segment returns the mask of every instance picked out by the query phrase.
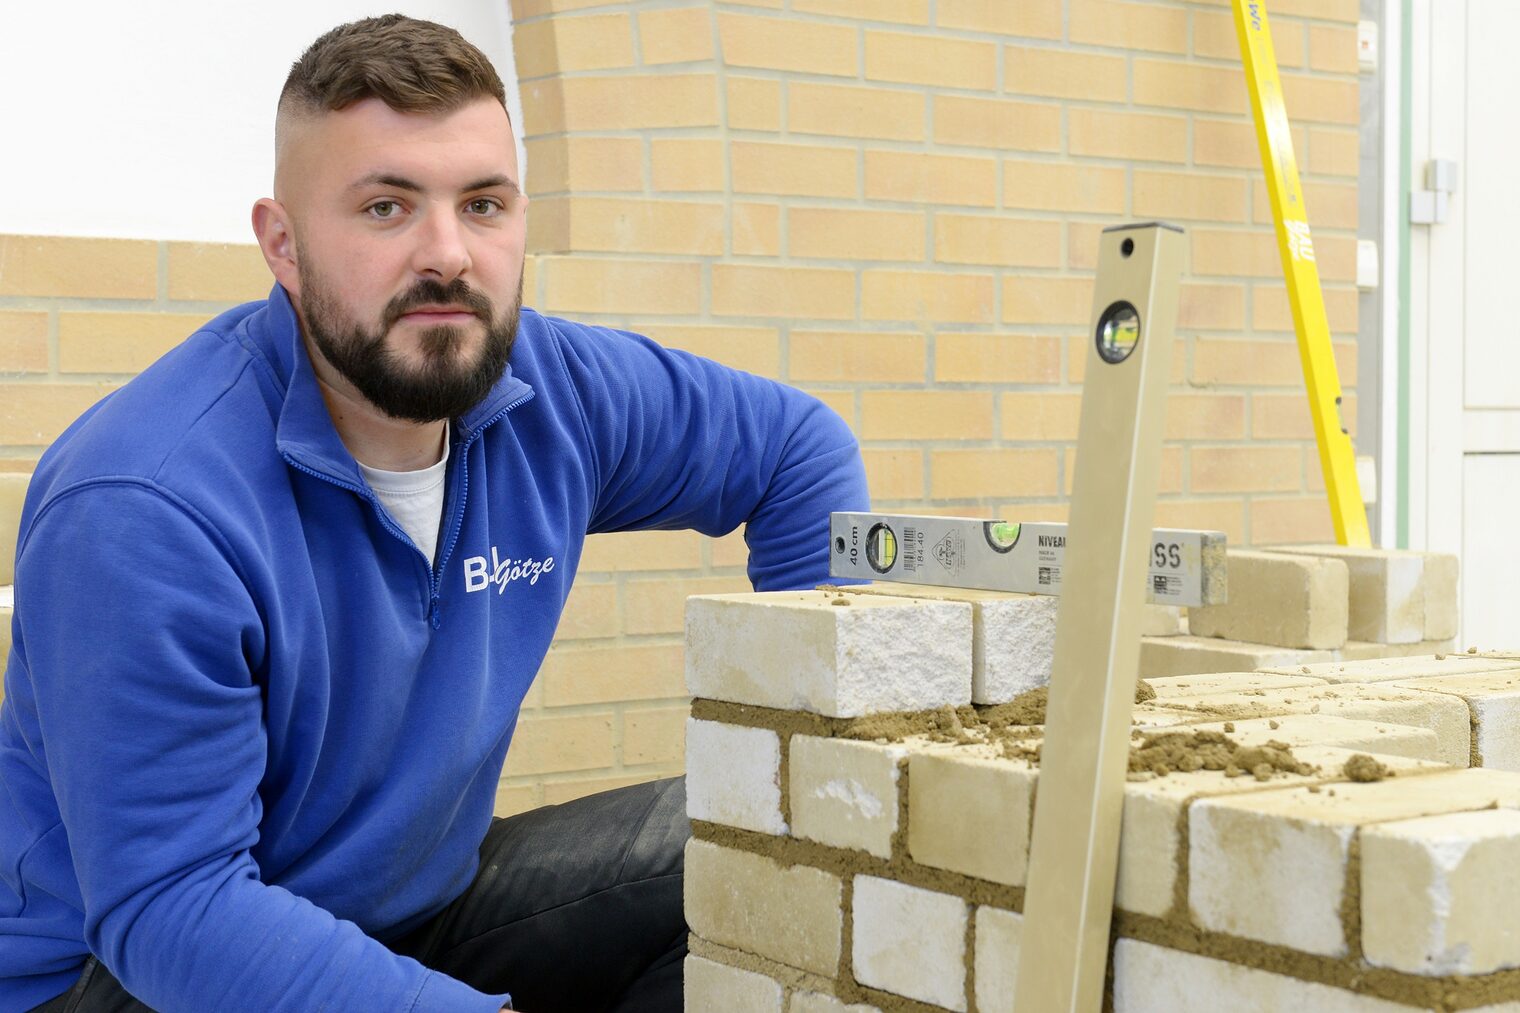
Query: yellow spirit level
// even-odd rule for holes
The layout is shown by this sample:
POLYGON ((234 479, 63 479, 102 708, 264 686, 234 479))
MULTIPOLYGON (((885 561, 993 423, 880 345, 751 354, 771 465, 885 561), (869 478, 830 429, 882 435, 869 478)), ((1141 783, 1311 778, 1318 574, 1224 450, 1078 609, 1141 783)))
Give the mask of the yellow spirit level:
POLYGON ((1370 534, 1355 465, 1354 450, 1342 416, 1342 393, 1332 347, 1311 233, 1307 219, 1265 6, 1260 0, 1232 0, 1245 71, 1308 395, 1314 427, 1336 538, 1341 545, 1369 547, 1370 534))

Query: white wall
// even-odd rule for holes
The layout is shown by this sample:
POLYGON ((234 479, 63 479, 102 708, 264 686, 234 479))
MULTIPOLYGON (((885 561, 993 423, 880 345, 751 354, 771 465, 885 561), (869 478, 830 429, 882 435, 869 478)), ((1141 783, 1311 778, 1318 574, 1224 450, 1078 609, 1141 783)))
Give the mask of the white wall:
POLYGON ((290 64, 324 31, 348 20, 396 11, 452 26, 487 53, 506 85, 513 123, 522 124, 506 0, 233 0, 60 0, 5 4, 0 15, 0 233, 237 242, 253 242, 249 218, 253 201, 272 192, 274 110, 290 64))

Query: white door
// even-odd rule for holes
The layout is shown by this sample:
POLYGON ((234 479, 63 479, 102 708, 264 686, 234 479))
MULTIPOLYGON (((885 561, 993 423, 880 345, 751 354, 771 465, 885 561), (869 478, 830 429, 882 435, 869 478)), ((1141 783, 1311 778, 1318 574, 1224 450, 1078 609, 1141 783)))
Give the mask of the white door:
POLYGON ((1512 40, 1520 37, 1520 4, 1510 0, 1419 0, 1413 18, 1412 187, 1424 189, 1426 164, 1434 158, 1455 162, 1457 172, 1444 223, 1413 227, 1411 238, 1411 452, 1410 545, 1460 554, 1462 562, 1462 643, 1490 647, 1520 647, 1520 623, 1511 618, 1520 606, 1520 527, 1513 519, 1520 502, 1520 185, 1520 135, 1513 99, 1520 91, 1520 62, 1515 59, 1512 40))

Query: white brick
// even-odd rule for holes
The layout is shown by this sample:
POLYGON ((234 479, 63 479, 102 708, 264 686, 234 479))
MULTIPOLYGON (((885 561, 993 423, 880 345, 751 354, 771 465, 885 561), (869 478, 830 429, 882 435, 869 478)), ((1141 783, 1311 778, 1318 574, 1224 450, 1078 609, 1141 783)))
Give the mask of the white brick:
POLYGON ((693 696, 842 717, 965 705, 971 700, 971 608, 965 604, 805 591, 692 597, 686 611, 686 671, 688 688, 693 696))
POLYGON ((1147 678, 1209 673, 1249 671, 1277 666, 1302 666, 1332 660, 1332 653, 1324 650, 1301 650, 1188 635, 1160 638, 1142 637, 1139 670, 1141 676, 1147 678))
POLYGON ((861 984, 958 1011, 967 1010, 965 987, 965 951, 968 905, 961 898, 875 877, 858 876, 854 879, 852 964, 856 978, 861 984))
POLYGON ((687 843, 685 858, 684 903, 686 920, 691 930, 704 939, 832 978, 837 973, 842 944, 842 881, 829 873, 803 866, 784 867, 772 859, 694 839, 687 843))
POLYGON ((1129 939, 1117 940, 1114 953, 1114 1013, 1243 1013, 1411 1013, 1411 1007, 1326 986, 1129 939))
POLYGON ((993 759, 991 751, 967 746, 952 753, 919 753, 909 758, 909 811, 908 850, 914 862, 1008 885, 1023 886, 1027 869, 1032 798, 1037 773, 1020 760, 993 759))
POLYGON ((905 746, 797 735, 791 737, 789 757, 789 800, 795 835, 835 847, 859 849, 885 859, 891 857, 891 841, 899 826, 899 762, 909 754, 905 746))
POLYGON ((1228 722, 1207 722, 1190 725, 1192 729, 1224 732, 1241 745, 1258 746, 1273 741, 1283 742, 1291 747, 1317 745, 1380 753, 1441 763, 1442 748, 1436 733, 1427 728, 1360 720, 1321 714, 1287 714, 1276 718, 1239 719, 1228 722), (1233 731, 1226 731, 1225 723, 1233 725, 1233 731))
POLYGON ((1178 606, 1167 606, 1148 603, 1143 606, 1141 616, 1141 635, 1163 637, 1180 635, 1187 632, 1182 608, 1178 606))
POLYGON ((1281 551, 1337 559, 1347 564, 1349 581, 1348 635, 1350 639, 1387 644, 1416 643, 1425 639, 1426 611, 1425 554, 1406 550, 1355 547, 1331 545, 1293 546, 1281 551))
POLYGON ((1327 685, 1325 680, 1306 676, 1279 675, 1256 672, 1228 672, 1152 678, 1146 680, 1155 692, 1158 701, 1164 702, 1172 697, 1197 697, 1253 691, 1327 685))
POLYGON ((813 992, 795 992, 792 997, 788 1009, 788 1013, 882 1013, 877 1007, 864 1004, 844 1004, 835 997, 813 992))
POLYGON ((781 814, 780 761, 780 739, 776 732, 765 729, 749 728, 696 719, 688 719, 686 741, 687 814, 691 818, 772 834, 785 834, 788 828, 781 814))
POLYGON ((1520 672, 1520 661, 1455 654, 1380 659, 1352 662, 1338 662, 1264 667, 1264 671, 1281 674, 1299 674, 1319 678, 1331 683, 1376 682, 1429 678, 1433 677, 1504 672, 1520 672))
POLYGON ((1366 784, 1341 784, 1317 793, 1295 789, 1200 801, 1189 808, 1189 904, 1194 922, 1204 929, 1330 957, 1345 957, 1349 951, 1340 915, 1350 843, 1359 825, 1483 808, 1497 803, 1508 808, 1520 805, 1520 776, 1495 771, 1463 770, 1431 773, 1366 784))
POLYGON ((1425 640, 1408 644, 1385 644, 1349 639, 1342 648, 1331 652, 1333 661, 1349 662, 1380 659, 1456 653, 1455 641, 1451 639, 1425 640))
POLYGON ((1513 915, 1520 906, 1520 880, 1514 873, 1520 862, 1520 811, 1498 810, 1439 815, 1367 828, 1361 835, 1362 943, 1367 962, 1418 975, 1477 975, 1520 966, 1520 928, 1513 915))
POLYGON ((687 1013, 782 1013, 783 987, 777 982, 761 974, 727 966, 695 955, 688 955, 684 963, 684 1008, 687 1013))
POLYGON ((1459 560, 1455 555, 1443 554, 1428 554, 1425 561, 1426 610, 1424 637, 1428 640, 1442 640, 1454 638, 1458 635, 1460 590, 1459 585, 1459 560))
POLYGON ((1338 560, 1231 548, 1227 551, 1229 600, 1226 604, 1189 608, 1190 634, 1298 649, 1331 649, 1341 647, 1347 640, 1349 580, 1346 564, 1338 560))
POLYGON ((1520 671, 1501 673, 1445 676, 1379 684, 1428 693, 1450 694, 1463 700, 1468 707, 1473 728, 1474 765, 1509 771, 1520 771, 1520 671))
POLYGON ((974 951, 976 1004, 979 1013, 1012 1013, 1022 932, 1022 916, 1014 912, 983 906, 977 909, 975 919, 975 946, 974 951))

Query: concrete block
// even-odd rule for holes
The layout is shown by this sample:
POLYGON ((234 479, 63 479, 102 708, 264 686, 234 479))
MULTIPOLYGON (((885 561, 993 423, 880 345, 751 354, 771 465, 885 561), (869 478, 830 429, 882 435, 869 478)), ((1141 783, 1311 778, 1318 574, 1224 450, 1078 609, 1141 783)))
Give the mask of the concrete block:
POLYGON ((1391 658, 1456 653, 1455 641, 1451 639, 1433 640, 1422 640, 1416 643, 1404 644, 1385 644, 1349 639, 1343 647, 1333 652, 1331 660, 1347 662, 1391 658))
POLYGON ((1037 772, 1020 760, 993 759, 993 751, 967 747, 948 753, 913 755, 909 760, 909 804, 908 851, 914 862, 1008 885, 1023 886, 1027 870, 1032 798, 1037 772))
POLYGON ((844 1004, 835 997, 813 992, 794 992, 788 1007, 788 1013, 883 1013, 879 1008, 865 1004, 844 1004))
POLYGON ((1224 732, 1241 745, 1264 745, 1271 741, 1283 742, 1292 747, 1318 745, 1393 755, 1440 763, 1442 754, 1441 744, 1435 732, 1427 728, 1360 720, 1322 714, 1288 714, 1273 718, 1254 718, 1229 721, 1234 730, 1225 730, 1225 722, 1207 722, 1190 725, 1192 729, 1224 732))
POLYGON ((1306 676, 1281 675, 1256 672, 1228 672, 1152 678, 1146 680, 1155 692, 1158 701, 1163 702, 1175 697, 1197 697, 1276 689, 1282 689, 1326 685, 1324 680, 1306 676))
POLYGON ((1410 1013, 1411 1007, 1327 986, 1130 939, 1118 939, 1114 951, 1114 1013, 1218 1013, 1221 1009, 1236 1013, 1283 1013, 1287 1011, 1312 1011, 1316 1013, 1410 1013))
POLYGON ((966 931, 969 914, 967 902, 958 897, 871 876, 856 876, 853 883, 852 964, 856 980, 862 984, 957 1011, 966 1011, 966 931))
POLYGON ((684 913, 691 931, 710 941, 831 978, 837 973, 842 943, 842 883, 835 875, 803 866, 784 867, 773 859, 693 839, 685 847, 684 913))
POLYGON ((1188 632, 1183 609, 1178 606, 1169 606, 1147 603, 1142 607, 1141 636, 1165 637, 1182 635, 1188 632))
POLYGON ((1468 707, 1472 729, 1472 765, 1511 771, 1520 771, 1520 670, 1500 673, 1444 676, 1416 680, 1382 683, 1378 685, 1434 694, 1448 694, 1463 700, 1468 707))
POLYGON ((966 705, 971 699, 971 608, 964 603, 913 600, 807 591, 703 596, 688 599, 686 615, 686 673, 688 690, 692 696, 841 717, 966 705))
POLYGON ((1168 708, 1233 719, 1278 716, 1293 714, 1318 714, 1430 729, 1436 734, 1439 753, 1436 759, 1454 766, 1468 766, 1471 749, 1470 720, 1466 703, 1453 698, 1390 687, 1386 684, 1349 684, 1265 690, 1229 695, 1170 697, 1164 702, 1168 708))
POLYGON ((979 1013, 1012 1013, 1017 977, 1017 967, 1022 934, 1022 916, 1014 912, 981 905, 976 911, 974 956, 976 1005, 979 1013))
POLYGON ((1346 564, 1336 559, 1230 548, 1228 555, 1229 602, 1222 605, 1189 608, 1189 632, 1194 636, 1214 637, 1298 649, 1335 649, 1347 641, 1349 579, 1346 564))
POLYGON ((684 1010, 688 1013, 782 1013, 783 989, 781 984, 761 974, 732 967, 694 955, 687 955, 683 969, 684 1010))
POLYGON ((1342 560, 1348 567, 1349 584, 1348 637, 1354 640, 1390 644, 1416 643, 1425 640, 1426 610, 1425 554, 1408 550, 1367 548, 1332 545, 1293 546, 1280 551, 1342 560))
POLYGON ((770 834, 785 834, 788 828, 781 814, 780 763, 780 740, 777 733, 766 729, 748 728, 688 718, 686 738, 687 811, 688 817, 770 834))
POLYGON ((1362 825, 1498 806, 1520 807, 1520 775, 1485 770, 1459 770, 1363 784, 1341 784, 1315 793, 1299 788, 1199 801, 1189 808, 1189 905, 1192 919, 1200 928, 1330 957, 1345 957, 1350 951, 1341 913, 1351 840, 1362 825))
POLYGON ((1190 635, 1180 635, 1164 638, 1142 637, 1139 667, 1140 675, 1146 679, 1196 674, 1249 671, 1280 666, 1301 666, 1333 660, 1332 652, 1325 650, 1298 650, 1263 644, 1238 642, 1190 635))
POLYGON ((797 735, 791 738, 789 757, 789 800, 795 835, 835 847, 858 849, 884 859, 891 858, 891 841, 899 826, 899 763, 910 752, 905 746, 797 735))
POLYGON ((1457 555, 1433 553, 1425 555, 1426 604, 1424 638, 1428 640, 1447 640, 1457 637, 1460 623, 1460 606, 1459 561, 1457 555))
POLYGON ((1055 597, 971 589, 956 589, 888 582, 841 587, 848 593, 962 603, 972 608, 972 701, 981 704, 1005 703, 1024 692, 1049 684, 1059 599, 1055 597))
POLYGON ((1440 815, 1370 827, 1361 833, 1362 946, 1368 963, 1420 975, 1477 975, 1520 966, 1520 925, 1513 916, 1520 904, 1520 880, 1514 873, 1520 862, 1520 812, 1504 809, 1440 815))
POLYGON ((1309 663, 1297 666, 1288 665, 1264 667, 1264 671, 1271 673, 1304 675, 1322 679, 1331 683, 1376 682, 1504 672, 1520 672, 1520 659, 1493 658, 1460 654, 1386 658, 1354 662, 1309 663))

